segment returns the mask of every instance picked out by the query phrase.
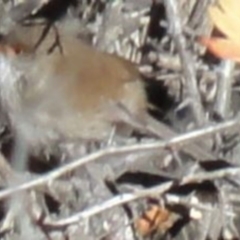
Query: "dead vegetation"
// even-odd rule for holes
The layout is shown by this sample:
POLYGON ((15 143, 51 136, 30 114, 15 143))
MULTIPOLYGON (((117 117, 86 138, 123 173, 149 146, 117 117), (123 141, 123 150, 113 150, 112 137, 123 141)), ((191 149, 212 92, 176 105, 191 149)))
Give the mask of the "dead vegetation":
MULTIPOLYGON (((43 23, 50 27, 57 26, 59 19, 64 18, 66 22, 71 21, 70 27, 75 28, 74 21, 80 22, 79 38, 91 43, 101 50, 115 53, 136 63, 145 79, 150 105, 149 111, 158 121, 163 123, 164 139, 158 139, 136 133, 123 144, 112 144, 94 147, 84 156, 65 160, 64 156, 26 157, 12 135, 10 126, 6 127, 6 121, 2 118, 0 170, 0 202, 0 238, 6 240, 14 239, 59 240, 90 240, 187 239, 239 239, 240 167, 238 162, 240 149, 239 138, 239 66, 232 61, 220 59, 208 51, 205 46, 200 44, 199 37, 209 37, 213 33, 217 36, 223 34, 214 28, 207 10, 215 2, 208 0, 151 0, 108 0, 49 0, 1 1, 2 11, 15 21, 30 24, 43 23)), ((2 33, 9 26, 8 19, 3 13, 0 22, 0 29, 2 33)))

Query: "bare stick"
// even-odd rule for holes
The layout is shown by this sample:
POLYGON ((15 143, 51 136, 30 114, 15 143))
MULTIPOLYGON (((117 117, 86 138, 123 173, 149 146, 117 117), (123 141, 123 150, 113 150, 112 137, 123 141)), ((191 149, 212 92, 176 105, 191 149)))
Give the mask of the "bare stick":
POLYGON ((186 84, 191 105, 195 118, 196 122, 198 126, 202 126, 205 122, 205 116, 201 101, 200 95, 198 90, 196 78, 196 74, 193 60, 186 48, 186 43, 185 39, 183 35, 182 27, 177 5, 178 0, 165 0, 164 3, 166 8, 169 26, 169 30, 172 36, 180 57, 182 65, 184 75, 186 80, 186 84))
POLYGON ((227 60, 223 61, 222 62, 220 68, 221 68, 221 72, 219 74, 219 78, 217 82, 218 86, 217 95, 215 105, 215 112, 223 119, 227 119, 225 118, 229 117, 230 111, 229 113, 230 108, 231 98, 231 92, 232 80, 233 72, 235 64, 234 62, 227 60))
POLYGON ((32 180, 26 183, 21 184, 17 186, 9 188, 0 192, 0 199, 6 198, 16 193, 27 190, 33 189, 52 182, 54 180, 68 173, 77 169, 86 164, 107 156, 111 156, 119 154, 125 154, 134 152, 160 150, 165 148, 174 147, 179 147, 184 144, 191 142, 195 139, 200 138, 204 136, 206 137, 212 134, 220 132, 229 130, 240 126, 239 118, 235 118, 235 119, 227 121, 223 123, 218 124, 214 126, 210 126, 203 129, 193 131, 186 134, 182 134, 171 139, 166 141, 157 141, 152 143, 129 145, 131 146, 115 147, 109 147, 105 149, 101 150, 76 160, 68 164, 50 172, 42 176, 32 180))
MULTIPOLYGON (((155 197, 163 194, 171 188, 175 183, 176 185, 176 180, 173 180, 154 187, 142 190, 137 191, 132 193, 125 193, 114 197, 100 204, 90 207, 85 210, 73 215, 72 216, 55 222, 47 220, 45 222, 46 225, 50 225, 52 227, 65 227, 69 225, 78 223, 80 221, 88 218, 98 214, 114 207, 142 198, 151 196, 155 197)), ((206 180, 214 180, 230 176, 240 175, 240 167, 233 168, 235 167, 231 168, 209 172, 195 173, 192 175, 186 176, 179 180, 179 185, 182 185, 188 183, 200 182, 206 180)))

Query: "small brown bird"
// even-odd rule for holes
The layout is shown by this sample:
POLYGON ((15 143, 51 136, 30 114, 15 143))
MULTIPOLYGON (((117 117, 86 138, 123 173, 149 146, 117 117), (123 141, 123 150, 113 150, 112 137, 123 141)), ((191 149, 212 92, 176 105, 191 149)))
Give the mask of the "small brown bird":
MULTIPOLYGON (((46 148, 51 150, 61 142, 84 140, 108 140, 110 134, 114 127, 122 129, 123 125, 131 125, 135 128, 138 127, 147 132, 159 137, 166 138, 175 136, 174 132, 162 123, 154 121, 147 113, 147 101, 143 83, 139 73, 132 63, 119 57, 101 52, 82 42, 73 35, 59 29, 52 28, 45 38, 42 38, 42 26, 27 27, 17 26, 13 30, 0 39, 0 101, 2 108, 7 114, 13 127, 22 140, 26 141, 28 147, 35 152, 46 148)), ((190 145, 186 147, 186 151, 197 158, 209 158, 213 156, 202 147, 197 145, 190 145)))
POLYGON ((41 26, 27 27, 18 26, 11 32, 2 38, 0 65, 0 73, 1 100, 3 108, 7 110, 11 123, 22 135, 28 143, 34 147, 47 145, 64 140, 91 139, 100 140, 109 138, 113 126, 119 122, 124 122, 131 115, 138 119, 146 113, 147 103, 143 83, 137 70, 132 63, 119 57, 98 51, 71 35, 60 30, 51 29, 41 43, 37 46, 40 41, 42 32, 41 26))

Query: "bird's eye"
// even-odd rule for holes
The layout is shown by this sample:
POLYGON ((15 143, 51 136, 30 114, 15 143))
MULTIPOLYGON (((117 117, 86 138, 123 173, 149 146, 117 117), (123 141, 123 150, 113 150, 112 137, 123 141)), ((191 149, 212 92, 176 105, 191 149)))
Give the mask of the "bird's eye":
POLYGON ((12 45, 12 49, 15 53, 17 55, 23 52, 23 46, 22 46, 18 44, 17 44, 13 46, 12 45))

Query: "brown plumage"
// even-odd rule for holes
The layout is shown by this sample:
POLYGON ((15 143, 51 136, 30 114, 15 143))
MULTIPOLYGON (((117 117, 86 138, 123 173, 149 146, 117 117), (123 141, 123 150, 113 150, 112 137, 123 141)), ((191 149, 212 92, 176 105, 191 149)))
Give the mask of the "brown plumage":
POLYGON ((122 121, 125 113, 121 109, 123 108, 135 116, 139 116, 146 111, 146 99, 144 89, 138 71, 132 63, 119 57, 98 51, 92 47, 80 41, 72 35, 67 34, 63 31, 59 30, 58 35, 53 28, 36 50, 35 48, 36 44, 40 38, 42 32, 40 27, 18 27, 2 39, 2 55, 9 67, 20 75, 13 84, 5 84, 10 79, 0 79, 0 82, 3 94, 1 96, 3 104, 8 110, 11 121, 14 127, 18 129, 31 145, 48 144, 56 141, 70 139, 107 139, 109 136, 114 123, 122 121), (15 101, 10 101, 3 96, 15 96, 15 101), (59 46, 52 47, 59 40, 59 46))
MULTIPOLYGON (((138 71, 132 63, 119 57, 101 52, 77 39, 74 35, 67 33, 59 29, 58 35, 53 28, 39 45, 42 31, 40 26, 28 27, 18 26, 0 40, 0 103, 7 114, 14 129, 20 134, 20 138, 26 141, 31 150, 36 151, 57 146, 59 142, 73 140, 107 140, 114 126, 120 122, 140 127, 149 133, 162 138, 167 138, 175 136, 174 132, 163 124, 152 119, 147 113, 147 103, 143 83, 138 71)), ((191 144, 184 149, 196 158, 211 159, 213 155, 200 146, 191 144)))

